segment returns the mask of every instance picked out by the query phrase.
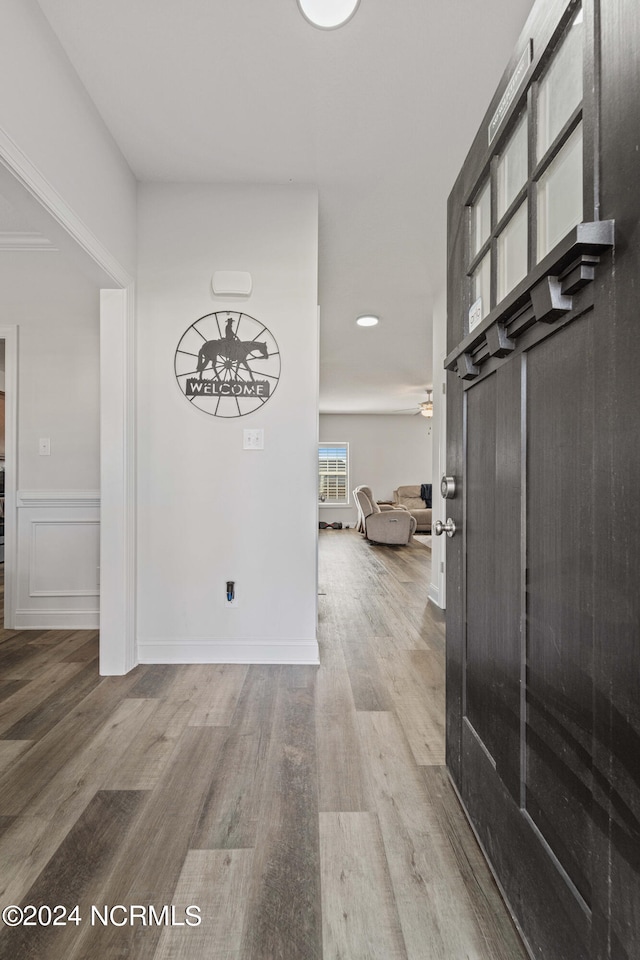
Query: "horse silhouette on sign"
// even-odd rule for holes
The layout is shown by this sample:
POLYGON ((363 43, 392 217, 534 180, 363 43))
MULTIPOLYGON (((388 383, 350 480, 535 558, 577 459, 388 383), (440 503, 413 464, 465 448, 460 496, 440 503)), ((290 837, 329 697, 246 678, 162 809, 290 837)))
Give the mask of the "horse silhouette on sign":
POLYGON ((253 373, 247 361, 248 357, 256 351, 260 357, 268 358, 268 350, 265 342, 249 341, 241 341, 236 338, 223 338, 205 342, 200 349, 198 357, 197 370, 200 381, 209 362, 214 372, 215 379, 220 379, 219 361, 224 361, 221 370, 231 370, 237 378, 240 367, 246 369, 251 380, 254 380, 253 373))

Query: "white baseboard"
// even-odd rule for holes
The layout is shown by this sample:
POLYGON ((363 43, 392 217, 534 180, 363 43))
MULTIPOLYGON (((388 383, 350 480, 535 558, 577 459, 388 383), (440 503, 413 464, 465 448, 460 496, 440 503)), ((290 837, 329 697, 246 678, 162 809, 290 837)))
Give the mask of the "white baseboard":
POLYGON ((270 641, 245 639, 238 640, 188 639, 179 640, 152 639, 138 642, 138 662, 144 664, 238 663, 255 664, 319 665, 319 650, 317 641, 270 641))
POLYGON ((430 601, 440 608, 444 609, 440 601, 440 591, 438 585, 430 583, 428 590, 428 597, 430 601))
POLYGON ((74 630, 99 629, 99 610, 62 610, 22 609, 15 612, 14 623, 14 629, 31 629, 74 630))

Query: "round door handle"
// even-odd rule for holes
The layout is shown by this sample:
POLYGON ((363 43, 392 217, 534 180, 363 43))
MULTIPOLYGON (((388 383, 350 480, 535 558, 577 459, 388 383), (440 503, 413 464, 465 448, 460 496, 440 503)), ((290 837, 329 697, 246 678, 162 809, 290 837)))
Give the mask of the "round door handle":
POLYGON ((454 521, 450 518, 448 518, 445 524, 440 521, 436 521, 434 527, 436 536, 441 536, 445 531, 449 539, 453 537, 456 531, 456 527, 454 521))

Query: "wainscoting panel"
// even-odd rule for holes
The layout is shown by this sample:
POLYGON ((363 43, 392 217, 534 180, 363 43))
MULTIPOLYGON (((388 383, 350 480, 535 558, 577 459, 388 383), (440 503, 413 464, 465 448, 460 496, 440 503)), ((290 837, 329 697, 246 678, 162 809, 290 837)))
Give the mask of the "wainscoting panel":
POLYGON ((17 565, 17 598, 15 624, 16 628, 83 629, 97 628, 99 624, 99 562, 100 528, 99 520, 100 500, 97 491, 19 491, 17 499, 18 550, 17 565))

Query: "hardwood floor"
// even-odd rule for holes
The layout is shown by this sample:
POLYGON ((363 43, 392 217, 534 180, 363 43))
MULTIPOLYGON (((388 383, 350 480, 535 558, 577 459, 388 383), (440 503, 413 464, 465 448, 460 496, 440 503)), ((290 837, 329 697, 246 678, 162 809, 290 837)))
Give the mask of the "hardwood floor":
POLYGON ((0 927, 0 958, 15 960, 205 960, 525 960, 526 955, 451 788, 444 767, 444 629, 442 613, 427 602, 431 553, 416 541, 405 549, 370 545, 352 530, 320 532, 320 668, 238 665, 140 666, 123 678, 99 678, 97 633, 77 631, 1 631, 0 636, 0 909, 11 904, 80 907, 81 924, 0 927), (111 924, 91 923, 91 908, 135 904, 149 921, 148 906, 174 905, 178 925, 122 923, 125 913, 116 911, 111 924), (184 925, 186 906, 200 907, 201 925, 184 925))

